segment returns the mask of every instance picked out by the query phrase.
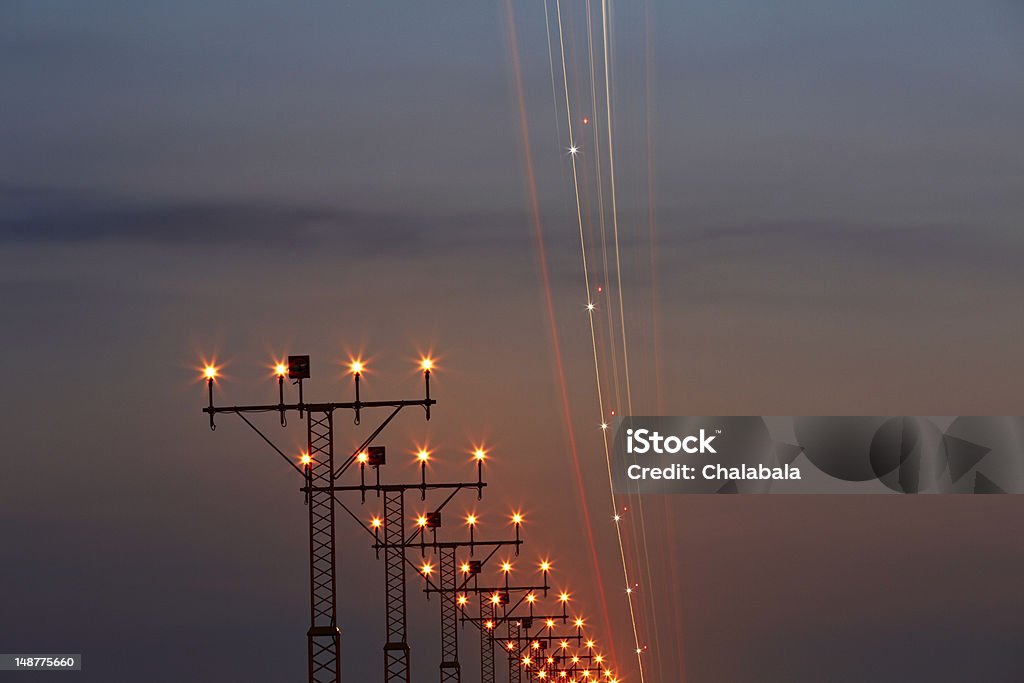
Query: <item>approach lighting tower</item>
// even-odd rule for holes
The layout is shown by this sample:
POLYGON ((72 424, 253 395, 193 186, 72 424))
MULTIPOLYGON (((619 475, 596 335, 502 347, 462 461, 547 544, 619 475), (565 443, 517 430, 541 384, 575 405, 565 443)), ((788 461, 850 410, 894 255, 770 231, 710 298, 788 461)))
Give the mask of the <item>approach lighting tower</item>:
MULTIPOLYGON (((303 381, 311 378, 309 355, 290 355, 286 361, 275 363, 279 402, 266 404, 218 406, 214 402, 214 388, 219 376, 218 367, 211 363, 205 365, 202 376, 208 387, 208 406, 202 409, 209 417, 211 430, 216 428, 215 417, 221 414, 236 414, 303 477, 302 487, 309 513, 310 623, 307 633, 309 683, 341 683, 340 631, 338 625, 336 596, 337 578, 335 515, 335 493, 337 480, 349 466, 405 407, 422 407, 427 420, 436 401, 430 397, 430 379, 434 361, 428 358, 421 359, 420 366, 424 380, 424 397, 420 399, 363 401, 360 395, 360 380, 363 370, 363 362, 356 360, 350 366, 355 391, 354 400, 337 402, 304 402, 303 381), (283 427, 289 414, 295 413, 306 423, 307 447, 298 464, 268 438, 248 416, 252 414, 277 412, 283 427), (389 411, 355 452, 335 455, 335 412, 352 410, 355 424, 360 424, 363 410, 384 409, 389 411), (286 379, 297 387, 297 400, 285 402, 286 379)), ((404 667, 408 677, 408 648, 393 652, 385 651, 385 666, 394 658, 393 667, 404 667)))

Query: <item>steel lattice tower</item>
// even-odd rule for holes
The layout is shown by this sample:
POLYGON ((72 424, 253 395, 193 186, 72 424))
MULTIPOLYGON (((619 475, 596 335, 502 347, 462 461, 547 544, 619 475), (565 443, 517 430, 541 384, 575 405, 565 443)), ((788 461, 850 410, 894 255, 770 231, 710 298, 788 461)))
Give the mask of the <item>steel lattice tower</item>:
MULTIPOLYGON (((214 385, 219 375, 218 367, 207 363, 203 369, 209 403, 202 411, 208 415, 211 429, 216 429, 216 415, 228 414, 237 416, 304 478, 303 488, 309 515, 310 621, 307 637, 309 683, 341 683, 341 651, 336 602, 337 577, 335 519, 337 480, 355 460, 358 454, 406 407, 422 407, 429 421, 431 408, 436 402, 430 396, 431 359, 423 358, 420 364, 424 379, 424 399, 363 401, 360 396, 361 360, 350 364, 355 384, 355 401, 306 403, 303 396, 303 381, 310 378, 310 356, 288 356, 287 363, 277 362, 278 403, 220 406, 214 404, 214 385), (334 462, 334 412, 338 410, 353 411, 357 426, 363 411, 388 407, 390 412, 356 451, 334 462), (283 427, 290 412, 307 421, 307 449, 300 459, 301 466, 281 450, 246 414, 278 413, 283 427), (285 379, 293 380, 298 388, 298 402, 285 402, 285 379)), ((397 547, 386 551, 387 641, 385 648, 385 681, 409 682, 408 649, 405 621, 405 579, 402 516, 404 509, 403 492, 399 491, 386 497, 389 509, 388 530, 397 547)))
POLYGON ((495 611, 493 605, 490 601, 479 599, 480 633, 481 683, 495 683, 496 673, 494 647, 492 632, 495 611), (488 620, 492 625, 491 629, 486 626, 488 620))
POLYGON ((384 531, 386 626, 387 641, 384 647, 384 671, 386 683, 396 682, 409 683, 409 647, 407 642, 406 615, 406 585, 404 535, 404 490, 386 490, 384 494, 384 531))
POLYGON ((307 414, 308 453, 311 461, 306 469, 309 522, 310 554, 310 627, 307 634, 308 650, 309 680, 314 683, 335 683, 340 680, 340 632, 337 625, 336 602, 336 575, 334 503, 332 490, 334 482, 333 431, 333 414, 331 410, 310 410, 307 414))
MULTIPOLYGON (((509 650, 509 679, 510 683, 521 683, 521 677, 522 671, 519 662, 519 654, 518 649, 509 650)), ((514 619, 508 621, 508 633, 509 641, 514 642, 518 645, 521 640, 521 621, 514 619)))
POLYGON ((440 597, 441 601, 441 650, 440 683, 460 683, 461 673, 458 658, 458 633, 457 628, 458 620, 457 599, 455 595, 456 577, 455 547, 441 547, 440 552, 440 581, 442 593, 440 597))

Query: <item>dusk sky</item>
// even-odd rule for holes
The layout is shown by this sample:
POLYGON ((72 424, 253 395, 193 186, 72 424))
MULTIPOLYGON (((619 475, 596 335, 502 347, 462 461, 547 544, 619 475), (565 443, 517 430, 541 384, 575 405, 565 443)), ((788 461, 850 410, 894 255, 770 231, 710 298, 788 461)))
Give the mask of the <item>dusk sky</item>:
MULTIPOLYGON (((0 2, 0 368, 8 383, 0 424, 0 652, 81 652, 81 681, 284 681, 304 676, 308 619, 307 515, 295 473, 236 419, 225 417, 209 432, 197 367, 205 356, 225 365, 217 396, 233 403, 277 400, 267 364, 288 352, 312 355, 311 399, 349 398, 343 360, 360 353, 370 362, 364 397, 420 396, 414 360, 428 350, 438 357, 433 419, 407 414, 383 435, 398 474, 417 475, 403 455, 424 439, 437 449, 440 473, 472 476, 465 451, 481 439, 494 451, 485 499, 454 504, 497 524, 515 507, 528 514, 522 566, 548 555, 629 683, 638 680, 610 513, 563 107, 553 99, 542 1, 512 2, 553 304, 586 498, 576 488, 534 235, 504 3, 191 1, 0 2), (589 510, 600 567, 592 563, 581 507, 589 510), (598 573, 608 593, 610 634, 598 603, 598 573)), ((859 2, 650 0, 653 89, 646 90, 645 2, 612 2, 614 123, 624 295, 636 414, 663 413, 673 415, 1020 415, 1024 311, 1024 6, 1018 0, 859 2), (648 220, 648 131, 653 148, 657 278, 652 279, 648 220)), ((1016 497, 678 497, 644 500, 652 570, 641 588, 647 681, 668 683, 1020 681, 1024 666, 1023 501, 1016 497)), ((340 615, 346 680, 377 680, 384 640, 382 567, 358 530, 339 525, 340 615)), ((583 0, 563 0, 570 88, 577 116, 590 113, 583 0)), ((437 604, 410 590, 412 658, 417 681, 437 676, 437 604)), ((304 438, 297 421, 286 430, 264 423, 282 446, 297 452, 304 438)), ((473 640, 465 633, 463 668, 475 674, 473 640)), ((340 416, 345 444, 365 435, 340 416)), ((592 163, 590 134, 580 132, 584 164, 592 163)))

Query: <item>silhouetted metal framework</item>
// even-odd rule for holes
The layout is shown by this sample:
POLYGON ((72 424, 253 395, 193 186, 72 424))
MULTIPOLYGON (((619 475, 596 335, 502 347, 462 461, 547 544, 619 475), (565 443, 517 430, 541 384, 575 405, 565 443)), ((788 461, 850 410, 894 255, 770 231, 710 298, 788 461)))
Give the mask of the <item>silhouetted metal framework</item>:
MULTIPOLYGON (((518 644, 514 649, 510 648, 508 657, 509 677, 510 683, 521 683, 522 679, 522 670, 519 661, 519 648, 518 644)), ((519 620, 513 619, 508 621, 508 642, 513 643, 519 643, 521 640, 521 627, 522 623, 519 620)))
POLYGON ((495 683, 496 672, 493 634, 494 606, 490 601, 480 599, 479 604, 479 618, 484 627, 480 629, 481 683, 495 683), (489 629, 486 625, 488 620, 493 624, 489 629))
MULTIPOLYGON (((381 481, 380 465, 372 464, 368 455, 365 462, 359 460, 360 483, 355 485, 334 485, 328 488, 333 494, 358 493, 360 500, 365 502, 367 492, 385 497, 384 531, 383 537, 379 529, 367 529, 374 537, 373 549, 379 554, 384 551, 387 580, 386 606, 388 627, 388 642, 385 648, 385 681, 399 683, 408 682, 409 654, 405 624, 406 604, 405 581, 397 579, 401 570, 403 578, 406 563, 412 565, 406 553, 417 550, 422 557, 429 550, 441 556, 439 576, 442 586, 434 585, 429 576, 424 576, 426 594, 441 593, 441 640, 442 654, 440 670, 441 681, 460 681, 461 667, 458 659, 456 590, 459 586, 456 575, 455 554, 459 548, 468 548, 471 554, 479 547, 490 547, 489 560, 501 547, 513 546, 517 554, 521 541, 517 524, 515 540, 477 540, 471 535, 471 540, 452 542, 438 540, 438 530, 441 526, 442 514, 459 492, 465 489, 475 490, 479 501, 485 486, 481 459, 477 459, 477 480, 462 482, 433 482, 428 480, 426 460, 421 460, 421 476, 418 482, 394 484, 381 481), (421 500, 426 500, 430 492, 447 492, 447 496, 429 512, 421 516, 417 527, 409 534, 404 533, 406 492, 418 493, 421 500), (375 469, 374 483, 366 483, 366 466, 375 469), (449 579, 451 588, 446 590, 443 586, 449 579)), ((356 516, 335 494, 335 503, 357 520, 356 516)))
MULTIPOLYGON (((345 402, 304 402, 302 381, 310 377, 309 356, 289 356, 287 365, 278 364, 279 403, 273 404, 215 406, 214 401, 214 384, 218 372, 209 365, 205 370, 209 401, 203 412, 208 414, 211 429, 216 429, 215 416, 222 414, 236 414, 304 478, 303 490, 309 511, 310 585, 310 626, 307 632, 309 683, 341 683, 341 648, 336 595, 337 582, 335 517, 336 481, 356 459, 357 455, 406 407, 422 406, 429 421, 431 407, 437 402, 430 398, 430 362, 425 360, 422 366, 425 388, 424 399, 410 400, 362 401, 359 392, 359 371, 354 371, 356 400, 345 402), (307 421, 307 449, 300 467, 254 424, 246 415, 277 412, 283 427, 286 423, 287 414, 294 412, 307 421), (334 454, 334 413, 339 410, 352 411, 358 425, 363 410, 387 407, 390 411, 357 450, 336 464, 334 454), (298 386, 298 402, 285 403, 285 376, 298 386)), ((388 642, 385 648, 385 667, 388 681, 408 681, 408 648, 405 629, 404 550, 400 547, 386 558, 388 620, 388 642)), ((403 520, 399 517, 391 526, 401 542, 403 520)), ((399 493, 391 499, 401 508, 403 496, 399 493)))
POLYGON ((405 509, 404 504, 404 489, 384 491, 384 546, 386 585, 386 623, 387 641, 384 648, 384 665, 385 681, 390 682, 409 681, 409 647, 407 641, 406 616, 406 596, 404 534, 405 509))
POLYGON ((333 496, 320 488, 334 486, 333 416, 330 411, 310 411, 308 413, 307 427, 309 464, 306 468, 310 550, 310 627, 307 633, 309 681, 340 681, 340 638, 336 610, 336 580, 335 525, 333 496))
POLYGON ((458 655, 458 620, 457 597, 455 593, 457 574, 455 552, 455 547, 442 547, 440 551, 439 571, 442 595, 440 613, 441 645, 440 683, 460 683, 461 671, 458 655))
MULTIPOLYGON (((558 617, 540 617, 519 620, 518 636, 513 639, 512 628, 506 644, 514 644, 514 648, 508 648, 510 658, 509 665, 521 668, 529 679, 539 678, 538 673, 544 670, 546 680, 563 680, 576 681, 576 675, 593 668, 595 664, 602 664, 604 658, 594 654, 592 641, 585 638, 581 627, 575 627, 571 630, 559 631, 556 627, 548 626, 548 620, 553 619, 557 621, 558 617), (523 656, 529 656, 531 660, 529 664, 524 661, 523 656), (513 650, 517 652, 514 657, 513 650)), ((604 678, 595 674, 590 680, 594 683, 604 678)), ((605 670, 603 664, 599 670, 605 670)))

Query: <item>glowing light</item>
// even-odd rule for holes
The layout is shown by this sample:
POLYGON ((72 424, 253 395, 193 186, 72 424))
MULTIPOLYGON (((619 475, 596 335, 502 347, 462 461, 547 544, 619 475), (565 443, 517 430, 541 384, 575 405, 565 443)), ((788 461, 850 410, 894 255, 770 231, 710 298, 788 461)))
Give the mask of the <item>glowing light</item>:
POLYGON ((613 519, 615 522, 619 522, 621 520, 621 516, 619 514, 615 514, 613 517, 613 519))
POLYGON ((495 628, 494 627, 494 622, 490 620, 489 620, 485 623, 485 627, 490 630, 495 628))
POLYGON ((570 598, 570 594, 566 592, 562 592, 559 596, 559 600, 563 603, 567 603, 568 602, 570 598))
POLYGON ((212 364, 205 364, 202 371, 204 379, 208 381, 212 381, 216 380, 219 375, 220 367, 212 364))
POLYGON ((547 672, 543 670, 539 671, 537 675, 539 679, 544 680, 547 676, 547 672))
POLYGON ((288 369, 286 364, 281 362, 277 362, 274 367, 274 372, 276 376, 280 378, 284 378, 287 374, 288 369))
POLYGON ((522 514, 517 512, 512 515, 511 520, 513 525, 520 526, 523 522, 524 518, 522 514))
POLYGON ((511 651, 515 649, 515 645, 513 642, 509 641, 506 645, 507 649, 511 651))
POLYGON ((627 587, 626 590, 626 594, 628 595, 632 594, 633 590, 631 587, 627 587))
POLYGON ((466 524, 469 526, 473 526, 477 524, 478 520, 477 516, 473 514, 469 514, 466 518, 466 524))
POLYGON ((434 368, 434 361, 429 357, 423 357, 420 361, 420 369, 425 372, 431 372, 434 368))
POLYGON ((417 519, 417 525, 420 527, 424 527, 427 525, 428 521, 426 516, 424 515, 420 515, 417 519))
POLYGON ((352 374, 359 375, 363 373, 365 369, 365 363, 360 359, 353 359, 349 364, 349 368, 352 374))
POLYGON ((552 619, 547 619, 545 623, 546 623, 546 625, 549 629, 554 628, 556 622, 552 619))
POLYGON ((512 570, 512 565, 510 562, 506 561, 502 563, 501 567, 501 571, 505 573, 510 573, 512 570))
POLYGON ((501 602, 501 596, 499 593, 495 593, 491 595, 490 599, 491 603, 495 605, 499 605, 501 602))
POLYGON ((545 573, 551 570, 551 563, 547 560, 545 560, 540 563, 539 568, 540 566, 540 571, 545 573))
POLYGON ((457 602, 459 606, 464 606, 468 604, 468 598, 466 595, 462 595, 460 594, 457 599, 457 602))
POLYGON ((589 312, 593 312, 596 308, 594 304, 592 303, 588 303, 585 309, 589 312))
POLYGON ((591 676, 591 672, 588 670, 584 670, 582 673, 583 677, 589 679, 591 676))
POLYGON ((572 661, 573 664, 575 664, 579 663, 580 659, 579 656, 573 656, 571 661, 572 661))
POLYGON ((536 600, 537 599, 535 594, 531 593, 526 596, 527 603, 533 604, 536 600))
POLYGON ((430 452, 427 450, 422 448, 417 451, 416 455, 417 459, 421 463, 425 463, 429 460, 430 456, 430 452))
POLYGON ((524 666, 530 666, 532 663, 532 659, 528 656, 524 656, 522 659, 524 666))
POLYGON ((470 567, 469 563, 463 563, 460 567, 460 572, 468 574, 470 571, 470 567))
POLYGON ((584 620, 581 618, 576 618, 574 623, 577 628, 582 628, 584 625, 584 620))
POLYGON ((639 655, 642 654, 642 650, 641 648, 637 648, 635 653, 639 655))
POLYGON ((311 464, 312 460, 311 456, 305 452, 300 456, 300 461, 302 465, 307 466, 311 464))
POLYGON ((602 655, 599 654, 594 656, 594 661, 599 664, 603 662, 604 658, 602 655))
POLYGON ((383 521, 378 517, 373 517, 370 522, 372 528, 377 529, 381 528, 383 521))
POLYGON ((420 569, 421 573, 426 576, 430 576, 433 572, 434 569, 432 564, 428 562, 424 562, 420 569))
POLYGON ((602 424, 600 426, 602 430, 607 430, 609 427, 608 423, 600 423, 602 424))
POLYGON ((482 448, 476 448, 473 453, 474 458, 478 461, 482 461, 486 458, 487 452, 482 448))
POLYGON ((532 644, 532 648, 535 650, 539 650, 540 648, 540 644, 538 641, 534 641, 532 644))
POLYGON ((562 640, 559 645, 560 649, 566 649, 570 646, 566 640, 562 640))
POLYGON ((576 155, 580 149, 576 146, 574 145, 568 148, 570 149, 568 150, 571 155, 576 155))
POLYGON ((368 463, 368 453, 365 451, 361 451, 357 456, 357 461, 362 464, 368 463))
POLYGON ((595 641, 591 640, 587 640, 585 644, 588 649, 592 649, 595 645, 595 641))

